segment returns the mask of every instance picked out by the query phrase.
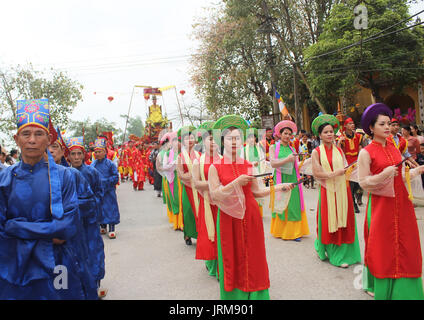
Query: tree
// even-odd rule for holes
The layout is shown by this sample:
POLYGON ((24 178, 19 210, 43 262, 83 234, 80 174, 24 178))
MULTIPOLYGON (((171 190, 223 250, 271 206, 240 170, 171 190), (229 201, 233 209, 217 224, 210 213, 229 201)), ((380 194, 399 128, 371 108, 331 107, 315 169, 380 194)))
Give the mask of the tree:
POLYGON ((193 58, 192 81, 196 88, 196 93, 214 117, 230 113, 238 113, 253 122, 272 111, 275 90, 279 91, 291 114, 296 113, 296 119, 300 128, 301 106, 305 105, 314 113, 327 110, 309 84, 304 70, 305 66, 303 62, 304 50, 317 40, 323 28, 323 24, 334 5, 343 0, 225 0, 219 8, 194 26, 194 34, 201 44, 197 53, 193 58), (298 94, 294 95, 295 86, 298 94))
MULTIPOLYGON (((126 137, 129 137, 129 135, 133 134, 139 137, 143 136, 144 134, 144 125, 142 120, 140 116, 138 115, 134 118, 129 117, 127 130, 126 137)), ((121 118, 127 119, 127 115, 120 115, 121 118)))
POLYGON ((104 132, 112 131, 114 134, 114 140, 115 144, 121 144, 121 138, 122 130, 117 127, 116 123, 108 121, 107 119, 103 118, 97 120, 92 123, 88 117, 85 121, 71 121, 68 130, 70 134, 66 134, 66 137, 73 137, 84 136, 84 141, 86 146, 88 146, 89 142, 94 142, 98 136, 104 132))
POLYGON ((82 98, 81 92, 83 88, 81 84, 71 78, 64 72, 52 69, 48 72, 36 71, 31 64, 24 66, 18 66, 6 71, 0 71, 0 130, 7 133, 10 139, 16 127, 16 100, 25 99, 36 99, 45 98, 49 99, 50 113, 53 124, 65 128, 69 122, 69 116, 77 104, 82 98))
POLYGON ((216 118, 229 113, 237 113, 249 118, 255 118, 261 115, 270 113, 271 97, 268 93, 266 83, 269 79, 265 66, 265 61, 263 52, 264 39, 259 39, 256 32, 258 25, 255 17, 246 17, 232 16, 226 13, 224 7, 223 11, 219 11, 195 25, 195 37, 203 43, 198 52, 193 58, 192 80, 196 87, 197 94, 201 98, 212 115, 216 118))
POLYGON ((391 87, 396 91, 400 91, 406 86, 416 82, 422 75, 424 68, 424 31, 420 28, 408 29, 366 42, 348 49, 338 51, 336 50, 361 41, 361 37, 366 39, 374 35, 383 35, 406 27, 416 22, 408 21, 408 0, 378 0, 367 2, 368 16, 368 29, 361 32, 354 29, 354 8, 359 1, 348 0, 341 4, 334 6, 321 34, 318 41, 306 50, 307 70, 307 77, 313 91, 335 109, 339 97, 351 97, 358 89, 358 85, 370 89, 376 101, 382 101, 379 90, 383 87, 391 87), (405 21, 392 28, 388 28, 403 20, 405 21), (335 54, 322 55, 334 50, 335 54))

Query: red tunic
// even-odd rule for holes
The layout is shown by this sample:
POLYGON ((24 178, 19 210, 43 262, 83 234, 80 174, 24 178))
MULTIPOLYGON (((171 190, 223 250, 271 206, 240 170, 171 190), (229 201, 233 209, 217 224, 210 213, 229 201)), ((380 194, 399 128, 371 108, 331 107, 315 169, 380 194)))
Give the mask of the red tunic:
POLYGON ((144 182, 145 180, 145 166, 143 154, 140 150, 135 150, 132 155, 133 156, 132 161, 132 166, 133 172, 137 172, 137 178, 136 180, 134 175, 133 175, 135 180, 138 182, 144 182))
MULTIPOLYGON (((422 269, 422 259, 419 234, 414 208, 412 203, 408 198, 408 193, 402 178, 401 167, 398 168, 398 175, 394 179, 395 198, 371 195, 371 224, 368 232, 368 226, 367 219, 365 219, 364 237, 365 241, 365 263, 372 274, 377 278, 416 278, 421 277, 422 269)), ((402 159, 401 154, 392 143, 387 143, 385 147, 374 141, 365 148, 370 155, 371 161, 370 171, 374 175, 383 171, 387 166, 391 166, 399 163, 402 159)))
MULTIPOLYGON (((266 256, 263 224, 258 204, 251 190, 251 182, 242 188, 245 196, 246 211, 243 219, 237 219, 230 216, 221 211, 220 218, 220 237, 224 271, 224 287, 226 291, 231 291, 237 288, 246 292, 261 291, 269 288, 270 286, 268 266, 266 256)), ((251 169, 252 165, 245 160, 237 159, 238 163, 228 164, 224 164, 224 157, 216 167, 221 184, 225 186, 242 174, 247 174, 251 169)))
POLYGON ((128 148, 128 165, 134 172, 135 168, 135 164, 134 162, 135 158, 135 154, 136 154, 138 150, 134 147, 130 148, 128 148))
MULTIPOLYGON (((355 224, 354 207, 349 183, 347 183, 348 208, 347 219, 347 223, 346 228, 339 228, 335 233, 329 233, 328 228, 328 213, 327 198, 326 196, 327 190, 321 185, 320 199, 321 207, 317 209, 320 210, 321 216, 321 242, 326 245, 329 244, 335 244, 340 246, 341 244, 345 243, 349 244, 354 242, 355 238, 355 224)), ((327 158, 330 165, 331 169, 333 169, 332 162, 332 150, 325 147, 327 158)), ((320 149, 319 147, 315 149, 320 156, 320 149)), ((318 234, 318 218, 319 218, 317 213, 317 236, 318 234)), ((342 149, 337 148, 342 155, 343 155, 342 149)))
MULTIPOLYGON (((213 260, 217 259, 216 234, 216 226, 218 206, 211 205, 211 209, 214 221, 215 229, 215 241, 213 242, 209 241, 205 220, 205 216, 204 199, 200 192, 199 194, 199 202, 198 223, 197 227, 198 235, 196 246, 196 259, 203 260, 213 260)), ((204 167, 204 172, 206 180, 208 180, 208 172, 211 164, 215 161, 220 161, 216 159, 215 160, 211 157, 206 157, 204 167)))
POLYGON ((275 142, 272 138, 269 142, 267 141, 269 140, 265 139, 261 141, 261 145, 265 150, 266 156, 266 160, 269 160, 269 150, 271 145, 275 144, 275 142))
POLYGON ((125 168, 129 166, 129 162, 130 152, 129 148, 125 148, 124 150, 123 148, 122 154, 120 160, 120 165, 125 168))
POLYGON ((290 141, 290 146, 294 148, 297 153, 299 153, 300 140, 296 138, 292 141, 290 141))
POLYGON ((353 137, 354 138, 350 138, 345 134, 344 133, 345 138, 346 138, 343 144, 343 149, 342 149, 346 157, 346 159, 349 165, 358 160, 359 149, 362 141, 363 136, 359 133, 355 133, 353 137))

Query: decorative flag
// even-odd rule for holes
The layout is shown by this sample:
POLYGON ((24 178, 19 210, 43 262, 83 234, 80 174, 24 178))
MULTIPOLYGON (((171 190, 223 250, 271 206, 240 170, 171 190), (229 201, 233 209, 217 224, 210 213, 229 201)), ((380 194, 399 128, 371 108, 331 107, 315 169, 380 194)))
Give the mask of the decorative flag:
POLYGON ((275 90, 275 96, 277 100, 279 105, 279 109, 283 116, 287 116, 289 113, 285 104, 279 93, 275 90))
POLYGON ((168 86, 160 88, 158 89, 162 92, 170 89, 177 87, 174 85, 170 85, 172 86, 168 86))

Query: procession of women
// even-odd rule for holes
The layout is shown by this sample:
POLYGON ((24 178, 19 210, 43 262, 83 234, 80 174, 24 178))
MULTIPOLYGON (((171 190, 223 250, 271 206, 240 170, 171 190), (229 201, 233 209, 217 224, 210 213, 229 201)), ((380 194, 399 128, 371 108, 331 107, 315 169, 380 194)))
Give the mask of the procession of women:
MULTIPOLYGON (((363 263, 363 292, 378 300, 423 300, 422 255, 419 232, 413 200, 424 196, 423 183, 424 165, 420 165, 421 150, 408 149, 408 139, 398 134, 399 122, 385 104, 377 103, 366 108, 361 118, 361 129, 356 130, 352 118, 345 119, 342 125, 334 115, 321 114, 312 121, 311 129, 318 142, 314 145, 289 117, 272 127, 259 131, 238 115, 226 115, 216 120, 202 123, 199 127, 185 126, 176 131, 167 131, 160 136, 159 147, 146 155, 140 145, 140 156, 154 163, 149 181, 162 199, 170 228, 181 232, 181 240, 188 246, 196 246, 194 259, 205 261, 205 277, 216 277, 221 300, 262 300, 279 299, 270 295, 269 290, 271 286, 264 235, 270 233, 274 238, 304 244, 302 239, 316 232, 316 238, 310 252, 337 269, 363 263), (305 188, 317 188, 316 230, 310 230, 307 215, 305 188), (358 206, 365 205, 365 224, 358 225, 356 217, 358 206), (263 228, 264 209, 269 209, 272 218, 269 231, 263 228), (360 236, 365 240, 365 250, 361 251, 358 240, 360 236)), ((116 189, 119 182, 118 166, 109 158, 107 139, 98 137, 94 146, 94 161, 87 166, 83 137, 63 138, 59 128, 54 128, 50 120, 48 99, 18 101, 17 130, 15 141, 21 151, 20 162, 0 170, 0 299, 100 299, 106 297, 107 289, 99 285, 106 272, 103 234, 116 243, 117 233, 115 226, 121 222, 116 189)), ((134 161, 146 175, 148 165, 141 167, 138 161, 134 161)), ((125 170, 121 170, 121 183, 125 181, 125 170)), ((133 184, 134 193, 144 188, 133 184)), ((130 179, 138 183, 134 174, 130 179)))
POLYGON ((378 300, 424 300, 422 274, 422 252, 413 199, 424 195, 421 177, 424 172, 424 166, 418 164, 412 156, 401 149, 398 121, 389 107, 379 102, 368 107, 362 115, 360 129, 356 130, 352 119, 348 118, 341 124, 334 115, 322 114, 314 119, 311 126, 312 134, 317 137, 317 144, 313 145, 305 132, 300 131, 290 117, 281 121, 275 127, 262 130, 252 128, 246 120, 237 115, 223 116, 216 121, 204 122, 198 127, 188 126, 163 134, 160 140, 161 147, 156 159, 156 169, 162 177, 163 202, 170 227, 182 233, 181 239, 187 246, 196 245, 195 259, 205 261, 205 274, 218 279, 221 300, 260 300, 279 299, 269 295, 270 281, 265 242, 265 233, 270 233, 274 238, 302 243, 302 238, 316 232, 314 247, 309 249, 322 261, 327 260, 335 268, 348 268, 352 265, 363 264, 363 292, 378 300), (317 230, 310 230, 306 213, 304 188, 316 188, 319 193, 316 216, 317 230), (264 207, 268 204, 272 215, 270 230, 264 230, 263 217, 264 207), (358 205, 362 205, 363 200, 365 205, 365 225, 357 224, 355 213, 359 213, 358 205), (363 235, 366 249, 361 251, 358 238, 363 235))

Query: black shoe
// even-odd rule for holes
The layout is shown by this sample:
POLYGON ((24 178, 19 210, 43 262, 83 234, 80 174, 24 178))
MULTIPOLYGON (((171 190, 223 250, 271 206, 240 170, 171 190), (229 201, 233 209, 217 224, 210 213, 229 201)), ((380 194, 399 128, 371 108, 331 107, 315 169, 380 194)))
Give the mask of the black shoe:
POLYGON ((192 245, 192 243, 191 238, 187 238, 189 239, 185 239, 186 245, 192 245))

